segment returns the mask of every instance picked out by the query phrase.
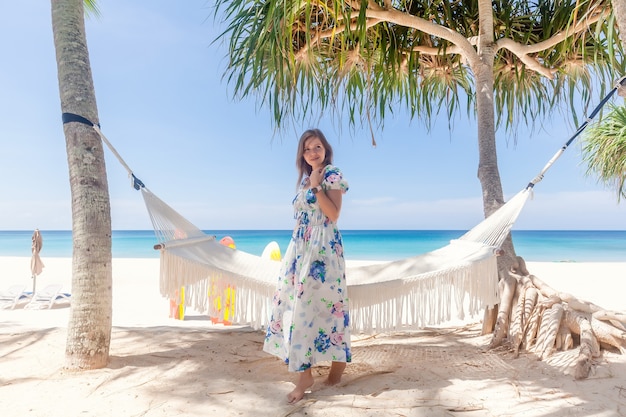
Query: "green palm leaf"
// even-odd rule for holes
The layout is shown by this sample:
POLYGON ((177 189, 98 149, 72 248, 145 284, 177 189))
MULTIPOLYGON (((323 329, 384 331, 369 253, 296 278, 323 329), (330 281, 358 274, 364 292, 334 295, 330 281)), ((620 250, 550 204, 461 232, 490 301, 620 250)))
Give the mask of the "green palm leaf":
MULTIPOLYGON (((388 7, 438 28, 455 32, 468 40, 479 37, 479 0, 461 1, 426 1, 402 0, 390 3, 383 0, 348 2, 332 0, 217 0, 217 10, 222 10, 226 28, 222 36, 230 41, 227 78, 239 98, 255 94, 261 105, 271 105, 278 127, 290 116, 296 119, 327 110, 346 112, 354 124, 360 116, 383 123, 385 115, 404 108, 412 118, 418 118, 428 126, 442 110, 450 118, 460 110, 474 115, 474 75, 454 43, 427 31, 400 24, 392 19, 375 19, 367 14, 373 9, 384 10, 388 7)), ((575 123, 580 106, 571 99, 583 96, 585 106, 591 98, 604 93, 604 85, 613 81, 624 68, 620 46, 615 37, 615 23, 610 13, 606 13, 609 2, 594 0, 541 0, 533 1, 496 0, 492 2, 495 40, 508 39, 521 46, 540 44, 564 33, 569 34, 557 43, 528 54, 528 58, 550 71, 551 77, 528 67, 516 53, 502 47, 494 55, 494 102, 497 116, 496 125, 514 126, 518 123, 530 124, 550 114, 561 103, 569 103, 575 123), (593 76, 600 77, 601 91, 591 94, 593 76)))
POLYGON ((584 162, 588 165, 587 174, 596 176, 607 187, 616 189, 618 201, 626 197, 626 106, 612 106, 610 112, 597 123, 587 128, 583 136, 584 140, 582 149, 584 162))

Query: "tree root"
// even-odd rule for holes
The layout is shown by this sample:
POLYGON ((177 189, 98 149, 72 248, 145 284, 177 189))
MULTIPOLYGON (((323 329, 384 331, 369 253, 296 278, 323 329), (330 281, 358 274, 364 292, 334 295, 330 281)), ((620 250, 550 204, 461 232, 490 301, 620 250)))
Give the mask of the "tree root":
POLYGON ((568 309, 564 317, 564 321, 572 331, 580 335, 580 343, 579 356, 576 362, 574 376, 576 380, 585 379, 588 377, 592 367, 592 358, 600 356, 600 347, 591 326, 589 315, 577 311, 573 311, 568 309))
POLYGON ((626 330, 626 313, 622 312, 608 311, 597 311, 592 314, 593 318, 603 321, 609 321, 613 325, 621 329, 622 330, 626 330))
POLYGON ((537 341, 532 351, 537 354, 542 360, 546 358, 554 352, 556 337, 559 330, 561 320, 564 310, 562 304, 554 304, 548 309, 544 310, 541 320, 541 325, 538 332, 537 341))
POLYGON ((526 280, 526 282, 522 281, 519 288, 521 295, 514 310, 511 334, 512 345, 514 352, 514 357, 518 357, 520 348, 524 348, 530 345, 536 335, 537 327, 531 327, 533 324, 538 326, 537 316, 533 316, 533 312, 537 303, 538 293, 536 289, 526 280), (531 338, 530 342, 527 338, 529 334, 531 338), (533 317, 535 320, 533 323, 533 317))
POLYGON ((501 300, 492 340, 489 346, 490 349, 500 346, 508 333, 509 319, 513 304, 512 302, 517 282, 512 276, 504 275, 500 281, 500 288, 501 300))
MULTIPOLYGON (((525 262, 521 257, 517 257, 508 274, 500 274, 500 291, 501 297, 497 317, 492 309, 489 317, 496 317, 490 324, 483 322, 483 334, 487 334, 486 329, 493 328, 493 335, 487 349, 493 349, 502 345, 506 337, 516 358, 521 351, 531 352, 543 360, 558 350, 568 350, 574 348, 575 342, 574 334, 579 335, 579 355, 576 361, 574 373, 575 379, 587 379, 593 366, 593 360, 600 355, 602 346, 615 348, 626 355, 626 312, 608 311, 593 303, 579 299, 568 293, 556 291, 537 277, 528 273, 525 262)), ((485 320, 489 316, 485 311, 485 320)))

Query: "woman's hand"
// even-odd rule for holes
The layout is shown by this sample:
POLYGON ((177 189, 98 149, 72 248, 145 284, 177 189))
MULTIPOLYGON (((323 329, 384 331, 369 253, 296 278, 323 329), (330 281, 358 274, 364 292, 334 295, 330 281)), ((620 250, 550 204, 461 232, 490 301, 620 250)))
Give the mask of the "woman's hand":
POLYGON ((313 169, 309 177, 310 183, 310 188, 314 188, 320 185, 323 179, 323 175, 324 167, 316 169, 313 169))

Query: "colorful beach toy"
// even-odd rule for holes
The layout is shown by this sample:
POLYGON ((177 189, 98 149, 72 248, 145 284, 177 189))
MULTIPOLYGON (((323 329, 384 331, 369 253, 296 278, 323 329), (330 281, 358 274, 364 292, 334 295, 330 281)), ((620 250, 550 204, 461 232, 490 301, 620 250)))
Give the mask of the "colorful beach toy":
POLYGON ((262 253, 261 257, 265 259, 268 259, 276 261, 280 261, 282 257, 281 254, 280 248, 277 242, 276 241, 272 241, 267 244, 262 253))
MULTIPOLYGON (((225 325, 231 325, 234 314, 236 289, 234 285, 222 283, 219 286, 217 280, 211 277, 208 292, 209 302, 210 309, 209 316, 213 324, 221 323, 225 325)), ((221 244, 232 249, 236 249, 236 245, 234 239, 229 236, 225 236, 218 242, 221 244)))

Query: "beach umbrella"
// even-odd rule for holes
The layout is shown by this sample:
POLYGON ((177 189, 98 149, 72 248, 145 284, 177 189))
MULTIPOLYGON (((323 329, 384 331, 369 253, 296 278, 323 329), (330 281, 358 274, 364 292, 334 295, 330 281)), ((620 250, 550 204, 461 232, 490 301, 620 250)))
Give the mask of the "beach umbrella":
POLYGON ((40 257, 40 253, 43 244, 43 240, 39 229, 35 229, 35 230, 32 236, 32 241, 31 250, 32 254, 31 261, 31 271, 33 282, 33 294, 35 294, 36 286, 36 277, 43 271, 44 265, 40 257))

